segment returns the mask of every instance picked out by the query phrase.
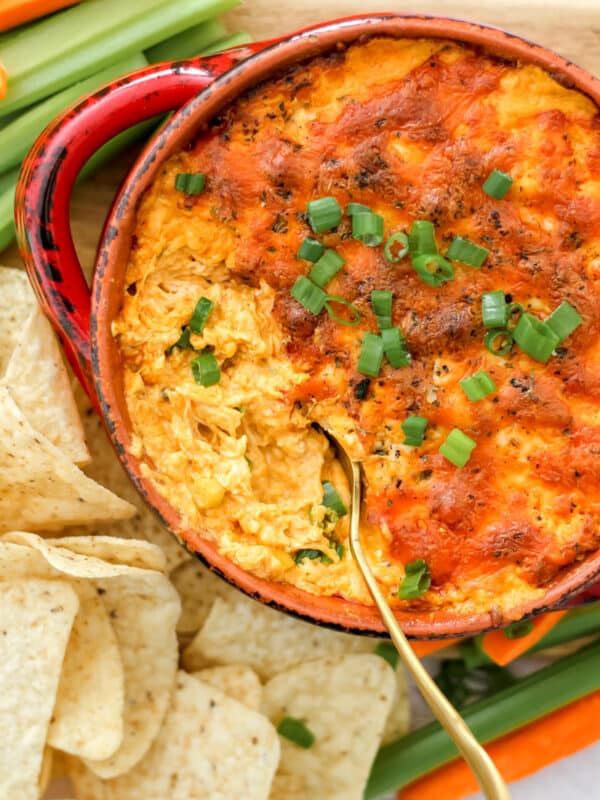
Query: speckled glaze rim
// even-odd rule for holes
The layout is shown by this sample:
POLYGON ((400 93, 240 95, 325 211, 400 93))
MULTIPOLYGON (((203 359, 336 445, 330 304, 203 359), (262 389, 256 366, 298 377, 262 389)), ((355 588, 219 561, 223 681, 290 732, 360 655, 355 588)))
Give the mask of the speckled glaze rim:
MULTIPOLYGON (((495 28, 460 20, 388 13, 342 19, 316 26, 272 42, 254 45, 255 54, 239 64, 234 64, 176 113, 143 151, 120 190, 109 215, 99 248, 92 294, 91 334, 91 358, 95 389, 106 426, 122 462, 141 495, 179 541, 184 540, 187 548, 226 580, 262 602, 312 622, 353 633, 381 635, 384 630, 376 608, 338 597, 315 596, 287 584, 266 581, 246 572, 218 553, 215 544, 203 538, 201 532, 186 529, 177 513, 142 475, 140 462, 128 452, 131 426, 123 396, 118 353, 109 325, 120 309, 126 260, 129 252, 137 204, 165 160, 180 149, 220 110, 244 90, 287 67, 356 40, 377 35, 401 37, 432 37, 458 41, 481 47, 498 56, 525 61, 544 68, 565 85, 581 90, 600 105, 600 82, 584 70, 543 47, 495 28)), ((440 611, 397 611, 397 617, 405 633, 416 638, 441 638, 468 635, 499 627, 526 616, 537 614, 563 605, 600 575, 600 551, 560 572, 538 600, 514 607, 504 614, 495 609, 470 615, 440 611)), ((44 305, 48 308, 48 294, 44 293, 44 305)))

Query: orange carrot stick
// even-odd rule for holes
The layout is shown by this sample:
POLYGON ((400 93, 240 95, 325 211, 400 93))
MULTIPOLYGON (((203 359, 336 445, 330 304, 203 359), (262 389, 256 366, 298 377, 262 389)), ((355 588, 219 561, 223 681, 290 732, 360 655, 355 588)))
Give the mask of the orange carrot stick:
POLYGON ((421 658, 431 654, 455 644, 462 639, 454 638, 450 639, 427 641, 411 641, 410 643, 415 654, 421 658))
MULTIPOLYGON (((600 714, 600 690, 585 697, 489 744, 486 749, 506 781, 514 781, 526 777, 559 760, 575 753, 600 740, 600 727, 597 721, 600 714)), ((412 783, 397 794, 398 800, 460 800, 478 791, 478 784, 463 759, 458 759, 412 783)))
POLYGON ((0 5, 0 31, 5 31, 9 29, 75 4, 79 0, 4 0, 0 5))
POLYGON ((527 635, 514 639, 508 639, 502 630, 490 632, 484 635, 482 643, 482 650, 497 664, 503 666, 516 659, 540 641, 558 622, 568 611, 561 611, 551 612, 537 616, 531 620, 533 628, 527 635))

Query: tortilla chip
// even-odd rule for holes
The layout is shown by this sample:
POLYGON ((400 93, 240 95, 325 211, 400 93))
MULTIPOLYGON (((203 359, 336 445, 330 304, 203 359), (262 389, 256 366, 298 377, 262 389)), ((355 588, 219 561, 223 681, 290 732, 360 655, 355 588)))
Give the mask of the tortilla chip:
POLYGON ((203 626, 191 643, 183 652, 183 664, 188 671, 193 672, 210 665, 221 664, 244 664, 256 671, 261 678, 265 680, 296 665, 315 658, 353 653, 372 652, 376 645, 376 641, 332 631, 298 620, 267 607, 236 592, 230 599, 217 598, 203 626))
MULTIPOLYGON (((46 569, 51 574, 67 574, 74 578, 91 580, 108 613, 118 643, 124 670, 124 737, 120 748, 107 760, 87 760, 89 767, 103 777, 113 777, 127 771, 144 756, 158 732, 166 711, 177 668, 178 650, 175 627, 180 611, 180 601, 174 588, 161 572, 108 563, 94 557, 76 553, 34 534, 13 531, 0 539, 0 574, 17 574, 25 567, 39 571, 46 569)), ((69 538, 59 541, 66 544, 69 538)))
MULTIPOLYGON (((19 531, 7 532, 0 537, 0 575, 15 576, 23 575, 23 569, 27 568, 37 576, 58 576, 67 575, 74 578, 91 579, 103 579, 124 576, 134 580, 138 577, 143 577, 150 571, 125 564, 113 563, 95 556, 77 552, 77 546, 85 551, 84 539, 66 537, 59 539, 45 538, 37 534, 19 531), (39 556, 42 558, 41 565, 47 564, 46 568, 40 565, 39 556), (75 547, 70 546, 74 540, 75 547), (35 556, 28 551, 39 554, 35 556)), ((117 549, 120 542, 130 546, 130 540, 113 539, 117 549)), ((94 551, 94 547, 90 547, 90 552, 94 551)))
POLYGON ((191 559, 177 568, 171 574, 171 579, 179 594, 182 602, 182 610, 177 629, 179 634, 186 635, 194 635, 202 626, 207 618, 216 598, 219 597, 225 600, 233 599, 240 596, 240 592, 202 564, 198 559, 191 559))
POLYGON ((258 676, 249 668, 243 665, 229 665, 207 668, 193 673, 196 678, 220 691, 224 694, 238 701, 247 707, 257 711, 260 710, 262 698, 262 687, 258 676))
POLYGON ((59 538, 44 538, 47 544, 64 548, 70 551, 81 555, 90 556, 115 565, 124 565, 163 572, 167 570, 166 557, 158 546, 143 540, 121 539, 116 537, 96 535, 70 536, 59 538))
POLYGON ((179 672, 172 704, 159 735, 145 759, 128 774, 104 783, 74 760, 70 760, 70 773, 78 796, 90 800, 186 800, 205 798, 212 800, 267 800, 279 757, 278 735, 267 719, 185 673, 179 672))
POLYGON ((23 329, 29 316, 37 306, 37 300, 24 270, 7 267, 0 267, 0 377, 4 375, 11 356, 22 336, 23 329))
POLYGON ((386 744, 395 740, 408 733, 410 726, 410 703, 406 678, 404 668, 400 662, 396 670, 396 688, 391 708, 386 723, 381 744, 386 744))
POLYGON ((0 531, 20 528, 33 530, 58 528, 72 524, 97 520, 125 518, 136 512, 133 507, 87 477, 50 442, 32 428, 14 401, 6 387, 0 387, 0 531))
POLYGON ((51 748, 47 747, 43 751, 42 763, 38 779, 38 794, 40 797, 44 795, 50 782, 52 776, 53 762, 53 752, 51 748))
POLYGON ((12 396, 23 414, 34 429, 42 434, 54 445, 61 450, 64 456, 75 463, 89 462, 89 454, 86 446, 81 422, 71 388, 70 380, 52 328, 40 309, 36 307, 20 331, 20 338, 10 357, 2 383, 10 388, 12 396))
MULTIPOLYGON (((94 525, 94 533, 102 533, 121 537, 146 540, 159 546, 165 554, 169 572, 190 559, 190 555, 147 506, 128 477, 114 451, 105 431, 102 423, 92 407, 89 399, 79 384, 75 381, 74 392, 77 405, 83 422, 86 439, 91 456, 91 462, 84 468, 87 475, 136 507, 137 514, 132 518, 118 522, 98 524, 94 525)), ((79 534, 89 533, 89 529, 80 527, 72 532, 79 534)))
POLYGON ((264 688, 263 708, 276 727, 285 716, 301 719, 316 738, 311 748, 305 749, 280 736, 282 748, 280 764, 270 796, 272 800, 306 800, 313 797, 322 800, 362 800, 372 763, 378 749, 395 690, 394 672, 383 658, 373 655, 349 655, 338 658, 321 659, 302 664, 273 678, 264 688))
POLYGON ((80 601, 80 609, 76 617, 67 649, 55 707, 48 735, 48 743, 58 749, 84 758, 101 759, 107 758, 114 754, 123 741, 124 675, 118 644, 106 610, 92 582, 79 581, 77 591, 80 601))
POLYGON ((66 582, 31 579, 14 581, 0 582, 0 687, 0 729, 2 733, 2 745, 0 749, 0 797, 10 800, 37 800, 47 729, 55 702, 65 651, 79 603, 76 592, 66 582))
POLYGON ((124 668, 125 705, 124 710, 124 735, 122 745, 110 758, 103 760, 85 760, 88 767, 100 777, 112 778, 128 771, 143 758, 157 735, 166 713, 177 670, 178 646, 175 628, 180 611, 180 603, 176 592, 165 576, 158 572, 140 571, 135 581, 130 575, 97 581, 96 585, 110 617, 118 641, 124 668))

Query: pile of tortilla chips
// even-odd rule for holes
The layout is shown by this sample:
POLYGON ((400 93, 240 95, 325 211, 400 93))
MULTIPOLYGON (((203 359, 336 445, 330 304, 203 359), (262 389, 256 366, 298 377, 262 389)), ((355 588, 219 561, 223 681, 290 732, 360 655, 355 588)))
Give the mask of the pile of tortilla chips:
POLYGON ((403 675, 375 652, 377 641, 329 631, 291 618, 248 599, 189 556, 144 507, 117 460, 98 419, 81 390, 73 385, 50 327, 39 309, 23 271, 0 267, 0 732, 0 799, 37 800, 59 794, 45 794, 52 781, 72 800, 360 800, 379 744, 404 734, 408 727, 408 703, 403 675), (290 718, 310 733, 309 747, 278 733, 280 722, 290 718))

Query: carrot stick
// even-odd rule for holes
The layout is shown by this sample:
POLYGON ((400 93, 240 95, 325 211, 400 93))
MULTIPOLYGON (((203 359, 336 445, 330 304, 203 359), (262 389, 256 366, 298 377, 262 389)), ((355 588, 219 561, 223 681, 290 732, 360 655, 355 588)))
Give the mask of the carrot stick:
MULTIPOLYGON (((485 748, 507 781, 519 780, 600 740, 600 727, 597 722, 600 711, 600 691, 597 691, 553 713, 495 741, 485 748)), ((478 784, 463 759, 458 759, 413 783, 398 793, 398 800, 423 800, 428 797, 437 800, 460 800, 478 791, 478 784)))
POLYGON ((4 0, 0 5, 0 31, 5 31, 9 29, 75 4, 79 0, 4 0))
POLYGON ((454 637, 454 639, 449 639, 426 641, 411 641, 410 643, 415 654, 421 658, 448 647, 462 640, 454 637))
POLYGON ((564 610, 539 615, 531 620, 533 629, 524 636, 510 640, 502 630, 490 632, 483 636, 482 649, 496 664, 503 666, 514 660, 530 649, 548 633, 568 611, 564 610))

